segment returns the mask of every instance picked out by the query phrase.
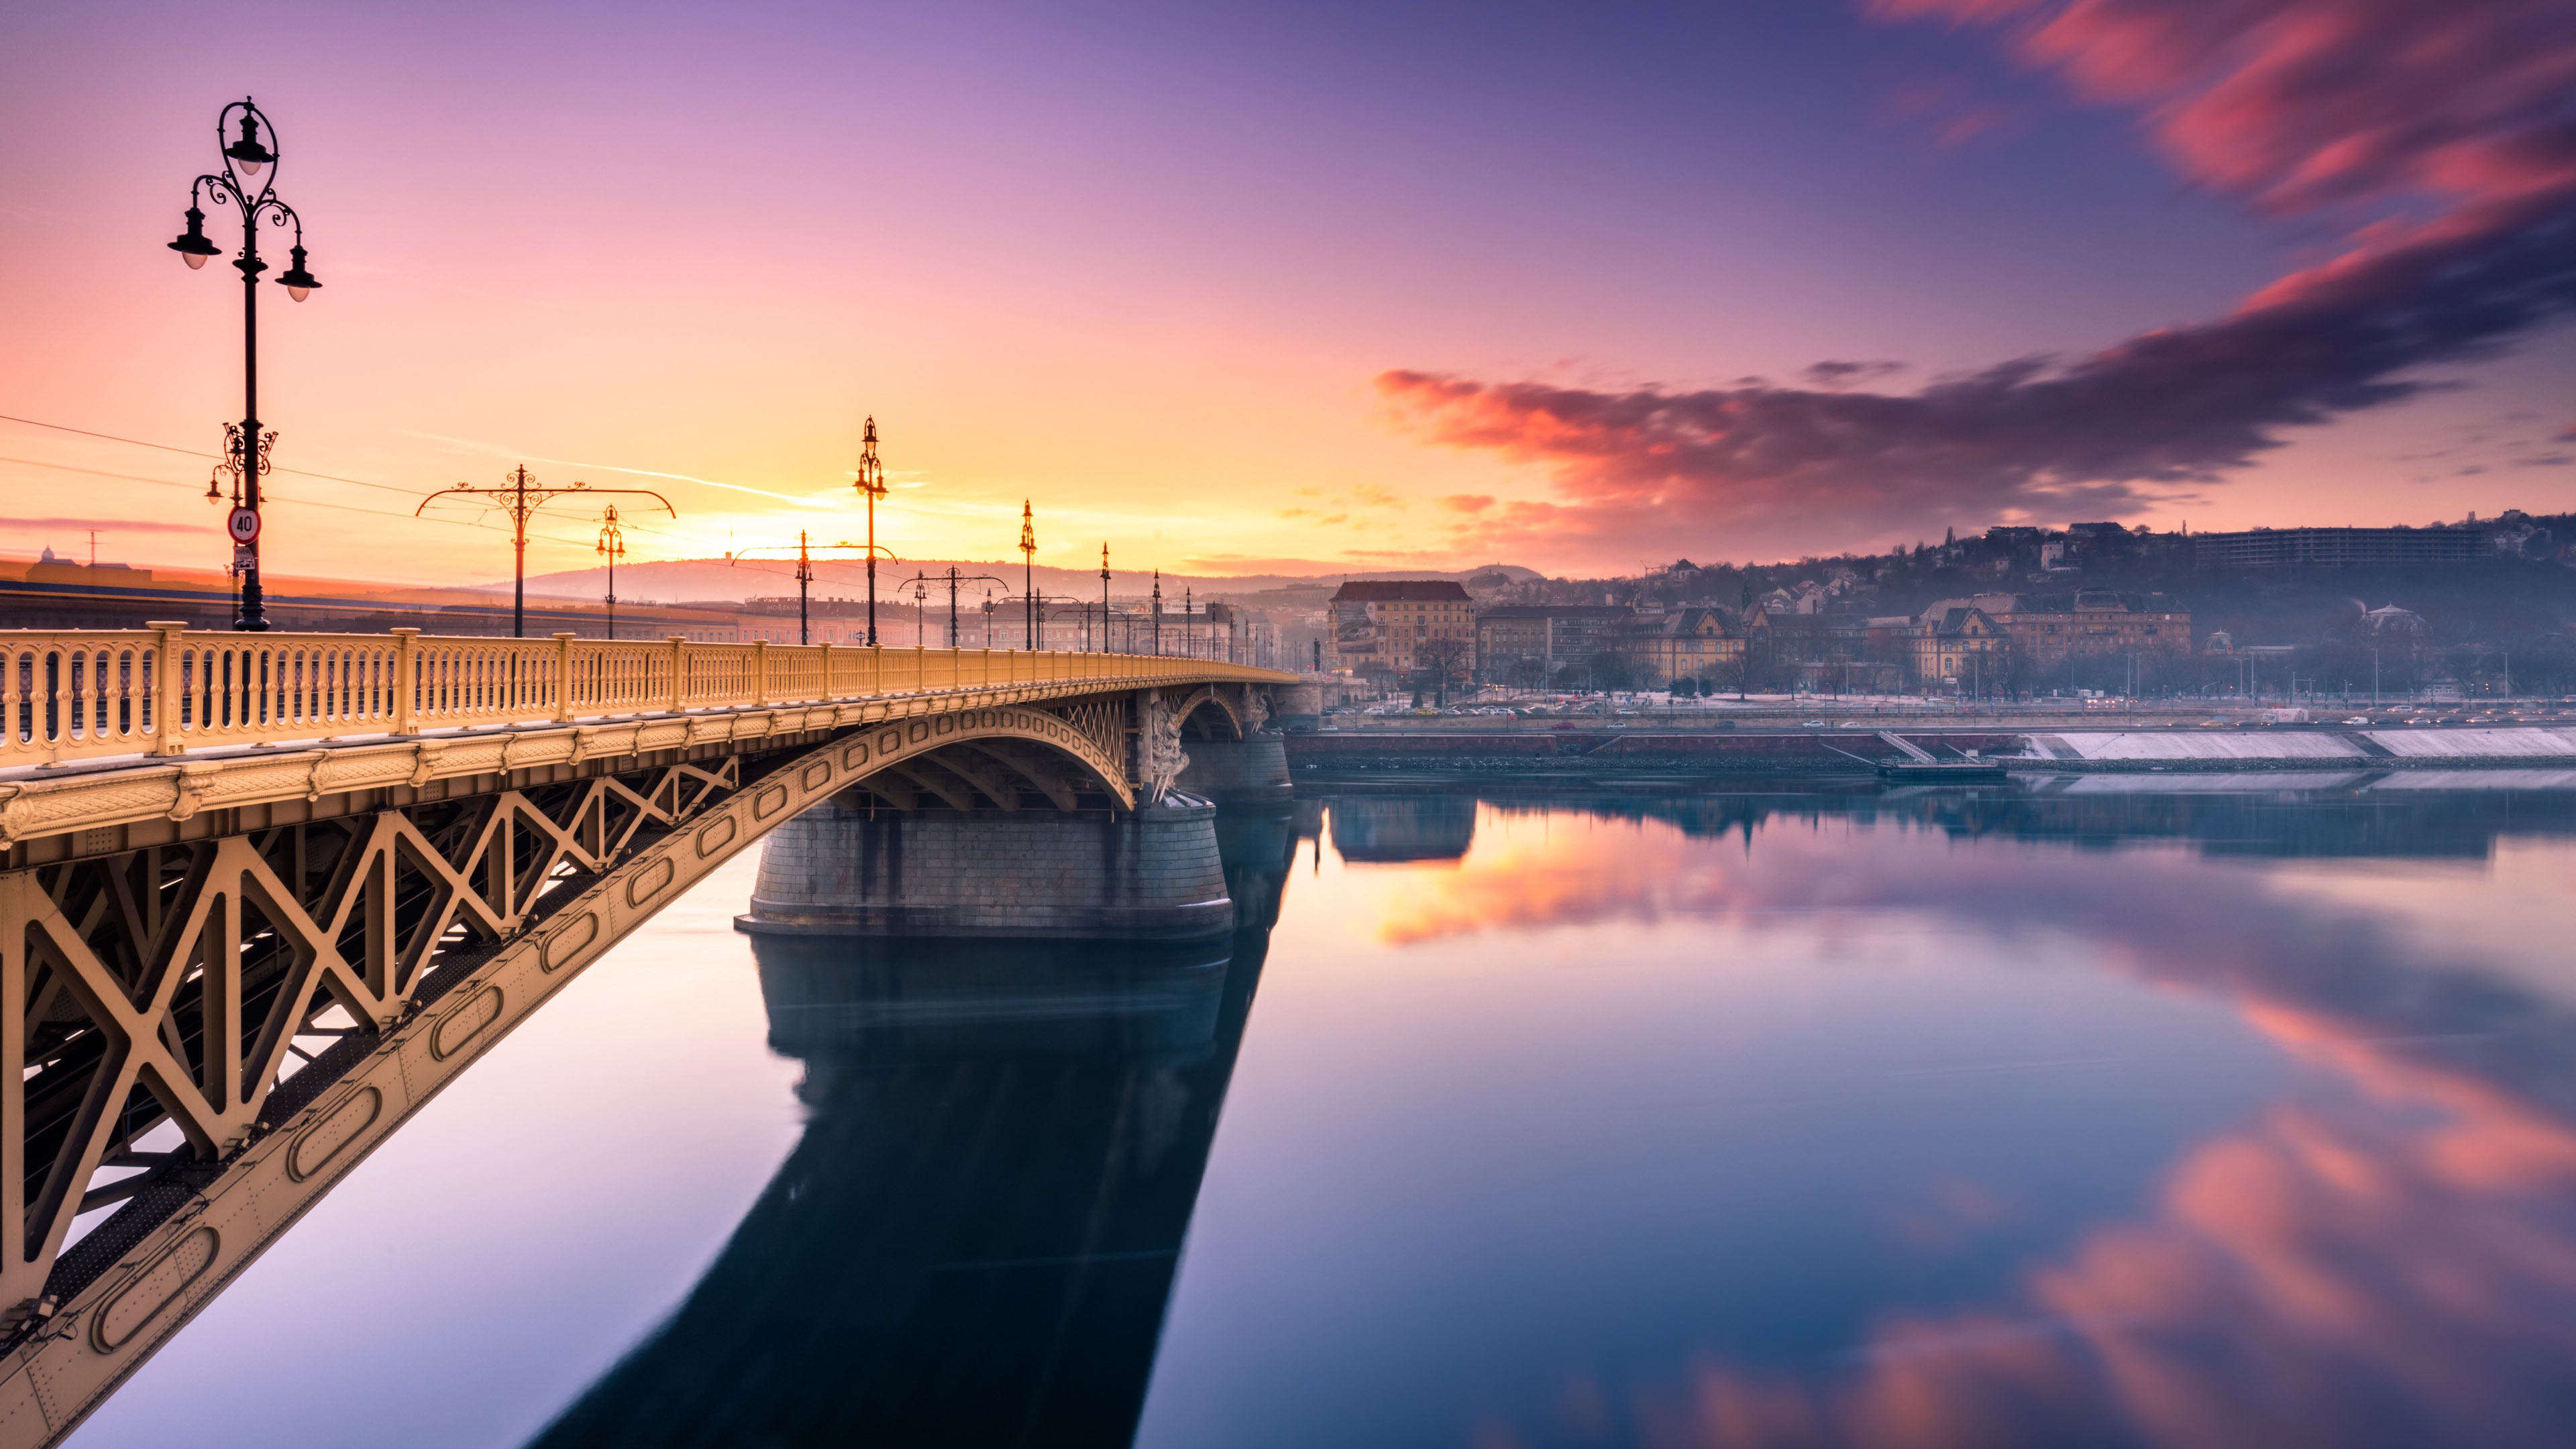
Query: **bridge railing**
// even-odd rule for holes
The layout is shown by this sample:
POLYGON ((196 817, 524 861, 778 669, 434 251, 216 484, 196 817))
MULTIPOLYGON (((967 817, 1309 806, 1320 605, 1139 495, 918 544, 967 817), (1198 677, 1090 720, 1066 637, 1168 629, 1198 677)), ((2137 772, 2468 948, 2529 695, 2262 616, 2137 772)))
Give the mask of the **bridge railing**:
POLYGON ((130 754, 179 755, 192 748, 425 731, 502 723, 574 720, 851 699, 974 688, 1091 680, 1148 686, 1160 678, 1269 677, 1269 671, 1190 658, 1064 652, 581 640, 565 634, 536 640, 432 636, 407 628, 380 635, 313 633, 191 633, 178 624, 140 630, 0 632, 0 768, 130 754))

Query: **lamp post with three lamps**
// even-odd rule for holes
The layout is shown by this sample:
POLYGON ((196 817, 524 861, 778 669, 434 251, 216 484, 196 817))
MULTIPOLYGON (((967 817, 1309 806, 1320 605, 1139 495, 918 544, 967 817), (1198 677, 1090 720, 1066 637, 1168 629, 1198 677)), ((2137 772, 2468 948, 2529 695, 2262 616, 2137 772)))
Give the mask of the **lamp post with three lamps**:
MULTIPOLYGON (((261 523, 260 479, 269 471, 274 432, 261 430, 257 390, 257 282, 269 265, 260 258, 256 242, 260 220, 293 229, 289 268, 275 279, 298 303, 321 285, 308 271, 299 215, 275 194, 278 154, 274 126, 248 97, 219 111, 216 135, 225 169, 198 177, 192 184, 185 231, 168 245, 196 270, 221 251, 204 233, 205 213, 199 202, 232 206, 240 213, 245 238, 234 264, 244 279, 245 406, 241 424, 227 424, 226 453, 215 474, 231 473, 234 503, 226 528, 234 543, 233 570, 240 582, 235 629, 245 631, 267 630, 259 562, 261 523), (227 144, 225 129, 237 119, 239 135, 227 144)), ((218 483, 210 477, 208 497, 222 497, 218 483)))

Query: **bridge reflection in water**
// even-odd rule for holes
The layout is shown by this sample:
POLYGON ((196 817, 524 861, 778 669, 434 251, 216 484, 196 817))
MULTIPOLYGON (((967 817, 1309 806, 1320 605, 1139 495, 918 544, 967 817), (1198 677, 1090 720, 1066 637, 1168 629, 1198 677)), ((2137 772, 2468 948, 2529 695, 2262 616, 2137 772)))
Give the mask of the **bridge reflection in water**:
POLYGON ((1134 1435, 1170 1291, 1296 840, 1286 810, 1221 814, 1219 832, 1238 921, 1233 935, 1186 945, 1012 941, 896 941, 753 935, 772 1047, 806 1064, 798 1094, 809 1114, 803 1137, 701 1281, 670 1318, 534 1440, 537 1446, 912 1443, 1126 1445, 1134 1435))

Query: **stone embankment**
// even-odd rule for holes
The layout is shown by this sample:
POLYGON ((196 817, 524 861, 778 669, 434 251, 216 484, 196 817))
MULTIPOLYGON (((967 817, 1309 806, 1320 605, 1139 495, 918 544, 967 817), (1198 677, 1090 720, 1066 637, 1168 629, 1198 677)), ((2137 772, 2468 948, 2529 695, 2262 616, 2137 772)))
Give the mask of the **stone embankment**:
MULTIPOLYGON (((2365 728, 2300 726, 2253 729, 1901 729, 1901 736, 1939 758, 1995 757, 2017 772, 2487 769, 2576 765, 2576 725, 2546 726, 2365 728)), ((1566 731, 1331 731, 1292 735, 1285 743, 1294 773, 1450 770, 1475 773, 1560 772, 1572 766, 1591 773, 1866 771, 1893 753, 1868 729, 1834 729, 1673 732, 1593 729, 1566 731)))

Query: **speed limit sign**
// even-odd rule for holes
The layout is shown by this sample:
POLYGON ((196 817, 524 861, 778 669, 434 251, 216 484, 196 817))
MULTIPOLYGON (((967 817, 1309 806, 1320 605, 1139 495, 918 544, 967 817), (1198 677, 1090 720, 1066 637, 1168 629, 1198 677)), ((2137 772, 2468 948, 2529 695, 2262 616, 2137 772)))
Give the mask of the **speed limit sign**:
POLYGON ((250 508, 237 506, 231 510, 227 523, 228 534, 236 543, 247 544, 255 540, 261 531, 261 515, 250 508))

